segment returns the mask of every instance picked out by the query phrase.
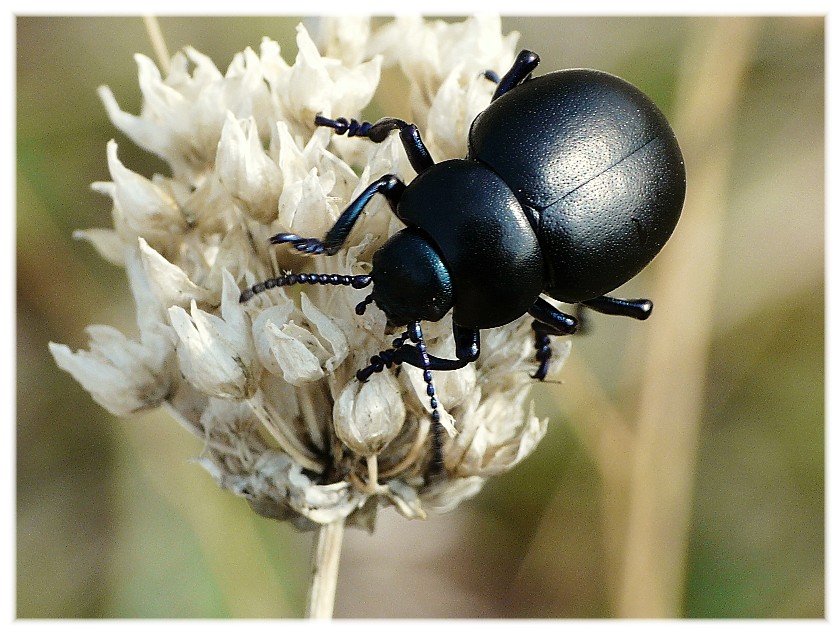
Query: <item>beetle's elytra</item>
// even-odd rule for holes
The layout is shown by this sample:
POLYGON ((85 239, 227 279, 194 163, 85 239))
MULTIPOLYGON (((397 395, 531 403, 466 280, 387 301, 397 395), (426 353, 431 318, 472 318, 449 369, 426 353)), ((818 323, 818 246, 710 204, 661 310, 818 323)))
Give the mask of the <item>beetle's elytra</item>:
POLYGON ((578 322, 540 296, 580 304, 603 313, 647 319, 653 303, 645 299, 620 299, 605 295, 639 273, 661 249, 676 227, 685 198, 685 169, 678 143, 665 117, 648 97, 628 82, 606 73, 587 69, 563 70, 531 78, 540 58, 524 49, 501 80, 489 70, 485 75, 498 84, 489 106, 475 118, 470 128, 466 158, 434 163, 415 125, 389 117, 373 123, 316 117, 316 125, 332 127, 337 133, 365 137, 378 144, 396 129, 417 177, 406 186, 395 174, 379 178, 353 200, 322 240, 283 233, 272 236, 271 243, 287 243, 303 253, 332 255, 342 247, 363 209, 375 194, 382 194, 405 226, 376 251, 370 276, 290 274, 268 280, 243 291, 240 302, 275 286, 304 283, 373 287, 371 294, 356 307, 360 315, 372 302, 385 313, 390 325, 407 327, 390 348, 381 352, 356 374, 361 381, 394 364, 406 363, 423 369, 435 424, 430 472, 440 469, 442 433, 431 371, 460 369, 480 356, 480 330, 507 324, 528 312, 532 317, 538 367, 533 378, 545 379, 551 355, 550 336, 572 334, 578 322), (456 359, 435 357, 427 352, 420 323, 439 320, 452 309, 456 359))

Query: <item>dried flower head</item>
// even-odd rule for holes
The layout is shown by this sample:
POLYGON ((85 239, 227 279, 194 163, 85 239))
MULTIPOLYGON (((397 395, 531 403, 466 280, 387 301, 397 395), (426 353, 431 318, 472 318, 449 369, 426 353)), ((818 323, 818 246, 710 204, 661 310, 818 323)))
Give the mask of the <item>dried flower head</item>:
MULTIPOLYGON (((268 244, 268 237, 279 232, 323 236, 350 200, 378 176, 393 172, 407 182, 414 176, 397 137, 378 144, 340 137, 314 125, 314 115, 357 117, 377 91, 382 64, 399 65, 408 81, 412 117, 423 130, 427 146, 438 160, 465 155, 469 123, 489 102, 494 85, 481 75, 485 69, 507 69, 513 60, 516 35, 501 36, 499 18, 476 18, 453 24, 401 17, 373 32, 368 20, 345 17, 320 23, 321 53, 303 25, 298 28, 296 62, 287 65, 276 42, 264 38, 258 53, 250 49, 238 54, 223 75, 207 57, 190 47, 174 56, 166 78, 147 57, 136 55, 143 106, 139 116, 122 111, 107 86, 99 91, 112 122, 138 145, 167 161, 173 173, 145 178, 121 164, 116 142, 108 143, 107 158, 112 181, 92 186, 113 199, 113 228, 78 231, 107 260, 126 269, 136 304, 139 339, 131 339, 107 326, 90 326, 90 349, 73 352, 64 344, 49 344, 58 366, 71 373, 101 405, 117 416, 162 405, 206 444, 198 462, 225 488, 247 499, 257 513, 309 527, 342 519, 371 529, 379 506, 390 503, 409 519, 448 510, 478 491, 488 477, 510 469, 532 451, 547 427, 526 403, 535 361, 529 319, 484 332, 480 359, 462 369, 434 375, 446 437, 443 474, 431 482, 425 478, 430 459, 430 407, 422 370, 404 365, 358 382, 355 374, 376 353, 392 345, 384 315, 374 308, 360 316, 353 310, 363 292, 349 287, 310 286, 272 289, 240 304, 240 289, 290 270, 354 276, 370 272, 372 252, 401 226, 382 201, 372 201, 354 233, 353 245, 330 258, 310 258, 268 244)), ((423 325, 428 350, 446 357, 454 348, 450 317, 423 325)), ((570 344, 556 343, 553 370, 561 366, 570 344)))

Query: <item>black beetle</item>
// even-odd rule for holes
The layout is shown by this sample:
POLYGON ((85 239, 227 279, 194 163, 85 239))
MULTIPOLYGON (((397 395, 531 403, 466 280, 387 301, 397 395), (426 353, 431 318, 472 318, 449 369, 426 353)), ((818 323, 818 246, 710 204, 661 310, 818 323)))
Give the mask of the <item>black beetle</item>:
POLYGON ((545 379, 551 354, 549 335, 572 334, 578 322, 539 296, 544 294, 563 302, 580 304, 599 312, 646 319, 653 307, 647 299, 624 300, 604 295, 635 276, 657 255, 676 226, 685 198, 685 169, 678 143, 665 117, 645 94, 624 80, 594 69, 565 70, 531 78, 540 58, 524 49, 502 79, 489 70, 484 74, 497 84, 491 103, 471 124, 467 157, 435 164, 414 125, 391 117, 373 123, 316 116, 316 125, 332 127, 337 133, 364 137, 379 143, 396 129, 417 176, 408 186, 392 173, 377 179, 351 203, 322 240, 283 233, 271 237, 272 244, 288 243, 303 253, 332 255, 341 248, 364 208, 375 194, 382 194, 406 227, 387 240, 374 254, 371 275, 288 274, 259 283, 241 293, 240 302, 272 287, 301 283, 347 285, 360 289, 373 283, 373 291, 356 309, 360 315, 372 301, 384 312, 391 326, 408 326, 389 349, 381 352, 356 374, 361 381, 393 364, 407 363, 423 369, 432 408, 433 465, 440 466, 442 436, 431 371, 460 369, 479 357, 480 330, 504 325, 529 312, 532 317, 539 366, 533 378, 545 379), (456 359, 439 358, 427 352, 419 322, 440 320, 452 308, 456 359))

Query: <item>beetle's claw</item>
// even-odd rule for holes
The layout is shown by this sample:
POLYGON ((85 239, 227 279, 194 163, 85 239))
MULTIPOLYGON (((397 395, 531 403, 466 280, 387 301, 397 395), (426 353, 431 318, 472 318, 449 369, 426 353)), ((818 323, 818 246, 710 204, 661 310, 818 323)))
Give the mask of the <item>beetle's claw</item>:
POLYGON ((306 238, 290 233, 279 233, 268 239, 271 244, 290 244, 298 251, 303 253, 317 255, 324 253, 326 248, 322 241, 316 238, 306 238))

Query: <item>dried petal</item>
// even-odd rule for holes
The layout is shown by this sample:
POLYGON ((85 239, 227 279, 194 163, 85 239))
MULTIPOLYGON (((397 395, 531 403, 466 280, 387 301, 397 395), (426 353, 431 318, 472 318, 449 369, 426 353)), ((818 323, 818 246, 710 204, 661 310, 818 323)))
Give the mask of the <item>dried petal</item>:
POLYGON ((331 373, 344 361, 348 354, 349 348, 346 337, 335 321, 319 310, 306 294, 301 293, 301 311, 306 318, 313 333, 317 335, 330 355, 323 364, 326 371, 331 373))
POLYGON ((73 237, 77 239, 82 239, 87 241, 93 245, 99 255, 109 262, 118 266, 123 266, 125 262, 124 257, 125 243, 116 231, 108 229, 103 229, 94 228, 85 230, 77 230, 73 232, 73 237))
POLYGON ((150 287, 162 306, 185 306, 197 301, 208 304, 212 299, 210 292, 193 283, 182 269, 170 262, 156 251, 141 237, 138 241, 142 263, 148 278, 150 287))
POLYGON ((189 316, 180 306, 174 306, 169 309, 170 320, 179 340, 177 348, 180 369, 185 378, 204 393, 213 396, 235 398, 248 398, 253 392, 250 351, 245 331, 238 330, 225 320, 199 309, 193 300, 189 316))
POLYGON ((170 391, 170 376, 163 370, 172 347, 166 345, 166 338, 159 335, 147 345, 130 340, 114 328, 104 325, 93 325, 85 329, 90 338, 90 351, 81 350, 74 353, 65 345, 49 342, 49 348, 59 367, 68 372, 90 393, 96 402, 115 415, 125 415, 139 410, 158 406, 170 391))
POLYGON ((221 136, 216 157, 216 170, 223 185, 234 199, 242 205, 244 211, 257 220, 268 223, 277 217, 277 202, 284 186, 280 167, 267 156, 263 149, 255 119, 251 117, 239 122, 229 111, 221 136))

